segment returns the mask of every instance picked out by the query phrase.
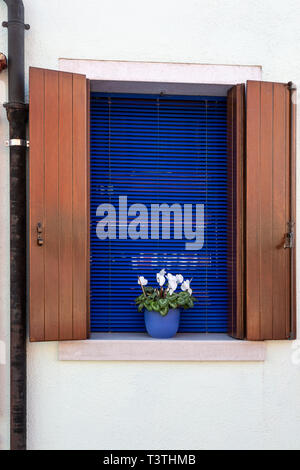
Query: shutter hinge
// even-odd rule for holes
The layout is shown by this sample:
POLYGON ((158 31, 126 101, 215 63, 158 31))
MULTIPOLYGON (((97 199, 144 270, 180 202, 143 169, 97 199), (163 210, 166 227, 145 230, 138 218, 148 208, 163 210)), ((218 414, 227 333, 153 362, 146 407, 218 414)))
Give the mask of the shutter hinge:
POLYGON ((286 232, 285 239, 284 247, 285 249, 289 248, 293 248, 294 246, 294 228, 295 222, 291 221, 289 222, 288 223, 288 228, 289 230, 287 234, 286 232))
POLYGON ((8 139, 10 140, 5 140, 5 146, 10 147, 14 146, 18 146, 29 147, 30 146, 29 141, 30 140, 20 139, 8 139))

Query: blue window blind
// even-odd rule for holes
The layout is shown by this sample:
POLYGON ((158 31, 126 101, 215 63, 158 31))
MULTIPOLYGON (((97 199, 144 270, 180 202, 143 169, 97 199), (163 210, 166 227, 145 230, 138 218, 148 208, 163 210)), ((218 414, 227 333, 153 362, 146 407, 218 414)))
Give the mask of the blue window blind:
POLYGON ((143 275, 149 280, 149 284, 156 285, 156 273, 164 267, 173 274, 181 273, 192 280, 193 293, 198 300, 193 309, 184 311, 181 316, 180 332, 225 332, 227 328, 228 297, 226 257, 227 245, 227 170, 226 141, 226 97, 216 97, 134 95, 91 93, 91 298, 91 331, 145 331, 143 314, 137 312, 133 299, 141 293, 137 281, 137 275, 143 275), (163 219, 159 220, 158 239, 151 238, 151 212, 154 204, 177 204, 177 209, 182 211, 182 239, 178 238, 181 224, 175 224, 174 212, 170 212, 170 239, 166 239, 163 233, 163 219), (192 212, 192 229, 196 230, 197 221, 196 210, 197 205, 203 208, 204 216, 202 227, 204 234, 203 246, 187 239, 184 230, 184 211, 187 206, 192 212), (100 240, 97 234, 97 224, 107 216, 107 211, 97 215, 97 208, 103 204, 111 204, 115 211, 115 238, 100 240), (140 214, 132 204, 143 204, 148 210, 147 223, 139 233, 145 239, 135 239, 129 235, 128 225, 140 214), (195 244, 187 250, 187 242, 195 244), (123 220, 126 212, 127 224, 123 220), (120 196, 123 204, 120 210, 120 196))

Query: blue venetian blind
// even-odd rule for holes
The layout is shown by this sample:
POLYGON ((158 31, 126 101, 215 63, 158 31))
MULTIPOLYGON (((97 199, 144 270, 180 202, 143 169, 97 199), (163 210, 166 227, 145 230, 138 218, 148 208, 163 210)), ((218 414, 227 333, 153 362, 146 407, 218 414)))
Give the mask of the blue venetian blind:
MULTIPOLYGON (((203 97, 108 94, 92 93, 91 99, 91 331, 144 331, 143 314, 137 312, 133 299, 141 293, 137 281, 137 275, 143 275, 149 280, 149 284, 156 285, 155 273, 164 267, 173 274, 181 273, 186 277, 193 278, 192 285, 197 302, 194 309, 182 311, 180 332, 225 332, 227 327, 227 313, 228 309, 226 268, 227 218, 226 106, 226 97, 203 97), (163 239, 161 217, 159 227, 159 239, 151 239, 151 212, 153 204, 180 204, 184 223, 184 207, 192 207, 193 214, 192 229, 196 229, 196 203, 204 208, 204 243, 201 249, 186 250, 186 243, 195 241, 186 239, 182 222, 182 239, 178 238, 178 226, 174 227, 174 217, 171 211, 171 222, 170 239, 163 239), (148 239, 123 239, 127 227, 119 225, 119 216, 125 213, 119 209, 120 196, 128 211, 133 204, 143 204, 148 210, 148 239), (96 215, 97 209, 100 204, 112 204, 116 213, 115 239, 100 240, 96 234, 97 224, 104 218, 96 215)), ((127 214, 127 225, 141 213, 137 212, 131 216, 127 214)), ((143 237, 146 231, 144 226, 143 237)))

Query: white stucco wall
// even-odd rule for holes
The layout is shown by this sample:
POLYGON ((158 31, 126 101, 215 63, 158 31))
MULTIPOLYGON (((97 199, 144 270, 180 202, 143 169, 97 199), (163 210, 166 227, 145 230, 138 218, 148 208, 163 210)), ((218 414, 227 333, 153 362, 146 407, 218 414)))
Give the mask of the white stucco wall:
MULTIPOLYGON (((300 366, 292 363, 292 343, 268 342, 266 363, 240 363, 80 362, 63 362, 57 360, 57 343, 32 344, 28 345, 28 448, 33 449, 76 448, 157 448, 258 448, 300 449, 300 366)), ((58 57, 118 60, 262 65, 265 80, 286 82, 292 80, 300 86, 300 33, 299 24, 300 9, 298 0, 254 0, 250 1, 230 0, 153 0, 149 2, 138 0, 54 0, 47 2, 40 0, 24 0, 27 21, 32 27, 26 34, 26 70, 29 65, 58 69, 58 57)), ((8 153, 2 143, 8 131, 4 110, 0 105, 0 341, 4 341, 8 353, 9 309, 9 193, 8 153)), ((9 368, 0 361, 0 449, 9 447, 9 368)), ((6 100, 7 72, 0 74, 0 104, 6 100)), ((7 31, 0 27, 0 50, 7 51, 7 31)), ((0 17, 6 20, 6 5, 0 1, 0 17)))

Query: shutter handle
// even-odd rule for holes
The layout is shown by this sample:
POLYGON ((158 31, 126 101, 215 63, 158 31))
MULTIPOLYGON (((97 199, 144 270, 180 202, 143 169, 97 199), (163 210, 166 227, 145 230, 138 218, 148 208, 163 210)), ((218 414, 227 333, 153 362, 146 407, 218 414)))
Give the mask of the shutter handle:
POLYGON ((42 223, 38 222, 37 225, 37 243, 39 246, 43 246, 44 242, 42 235, 43 234, 43 230, 42 223))

